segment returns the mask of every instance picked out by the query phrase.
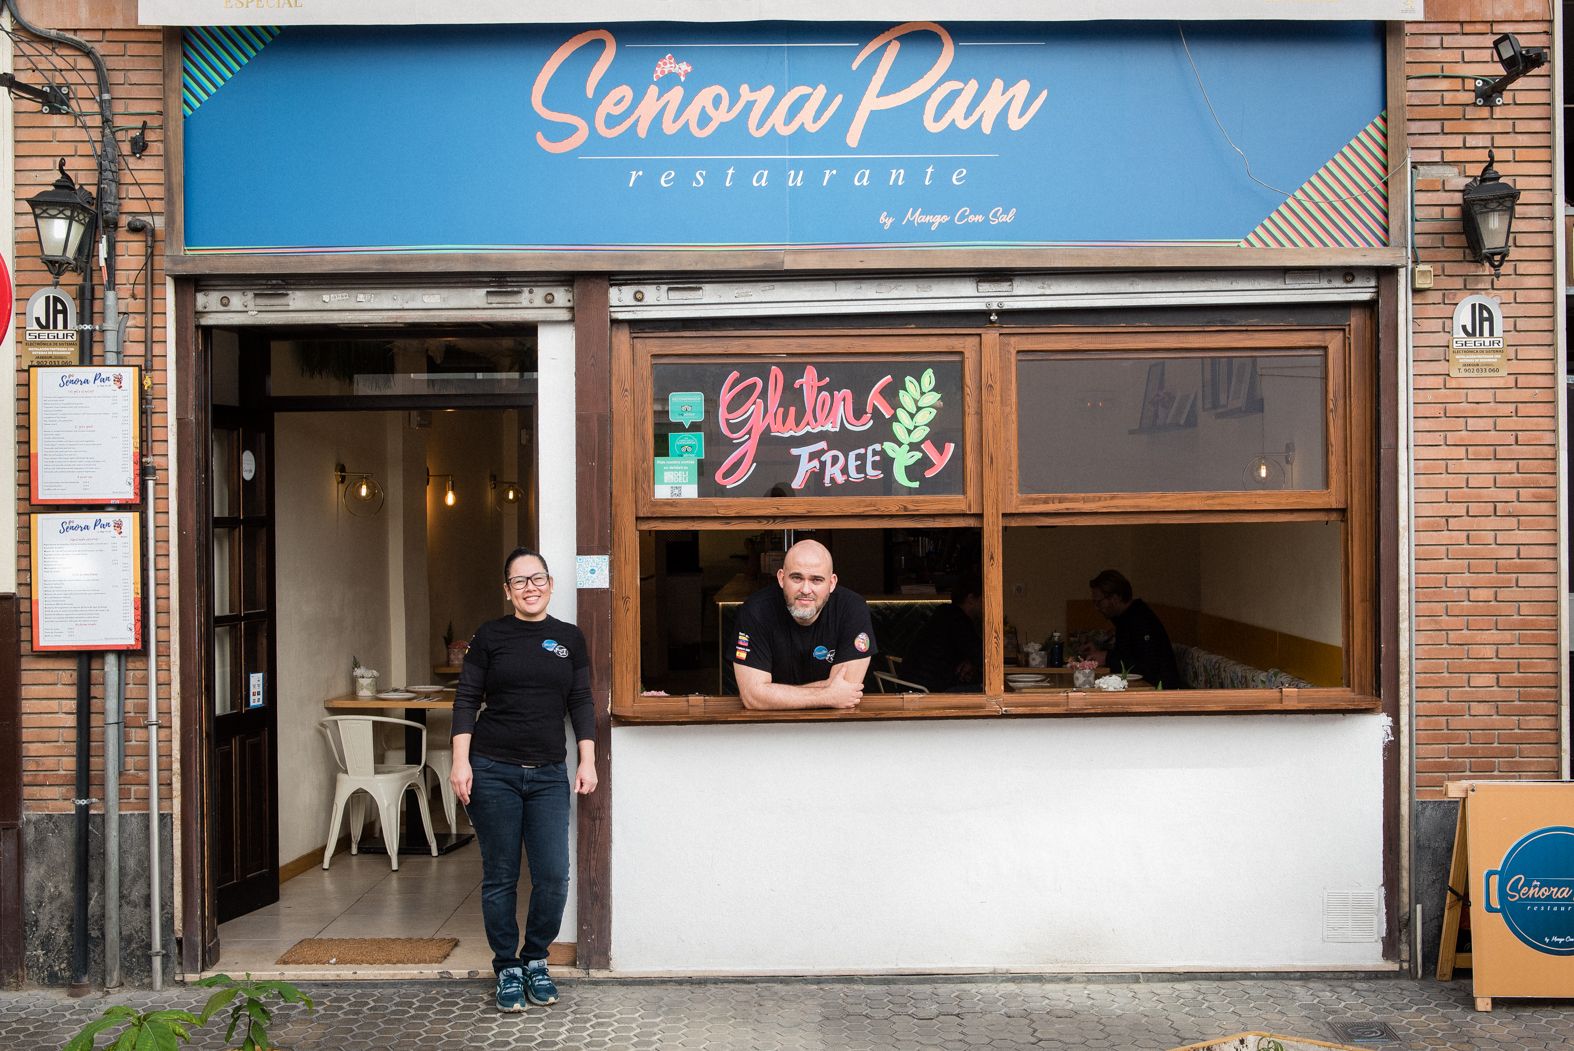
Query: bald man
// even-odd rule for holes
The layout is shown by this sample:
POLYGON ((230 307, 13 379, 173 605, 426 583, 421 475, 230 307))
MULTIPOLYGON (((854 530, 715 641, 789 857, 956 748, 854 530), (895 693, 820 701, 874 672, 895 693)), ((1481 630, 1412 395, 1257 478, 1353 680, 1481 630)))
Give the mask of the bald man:
POLYGON ((876 647, 869 610, 863 598, 848 589, 838 589, 829 550, 814 540, 804 540, 789 548, 777 576, 778 588, 766 587, 739 605, 734 643, 734 669, 744 707, 756 710, 784 710, 822 708, 844 709, 855 707, 862 698, 864 679, 876 647))

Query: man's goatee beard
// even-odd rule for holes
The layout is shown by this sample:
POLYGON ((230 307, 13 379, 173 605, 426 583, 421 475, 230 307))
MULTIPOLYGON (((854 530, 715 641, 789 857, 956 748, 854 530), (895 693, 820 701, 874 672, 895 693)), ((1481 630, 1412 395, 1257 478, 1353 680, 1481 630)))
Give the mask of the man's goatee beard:
POLYGON ((788 611, 791 617, 796 621, 802 623, 807 623, 811 622, 816 618, 819 611, 818 607, 810 608, 806 609, 799 607, 795 604, 789 602, 788 607, 788 611))

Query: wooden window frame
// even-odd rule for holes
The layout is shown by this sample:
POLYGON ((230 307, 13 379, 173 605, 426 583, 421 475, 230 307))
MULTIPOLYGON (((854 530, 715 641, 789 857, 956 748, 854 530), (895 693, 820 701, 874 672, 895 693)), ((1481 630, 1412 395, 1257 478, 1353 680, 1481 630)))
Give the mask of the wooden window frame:
POLYGON ((1344 508, 1349 499, 1346 438, 1348 403, 1342 392, 1347 390, 1349 342, 1345 328, 1240 328, 1209 329, 1179 328, 1132 330, 1084 329, 1002 336, 1001 343, 1007 358, 1002 376, 1002 409, 1012 412, 1011 425, 1005 427, 1007 470, 997 477, 1006 513, 1061 510, 1158 511, 1192 510, 1204 504, 1210 509, 1251 511, 1275 509, 1344 508), (1319 490, 1021 493, 1016 420, 1018 357, 1041 352, 1068 355, 1084 352, 1121 355, 1133 358, 1173 359, 1203 350, 1215 352, 1208 356, 1249 356, 1252 350, 1322 355, 1325 363, 1325 487, 1319 490))
POLYGON ((1380 710, 1377 683, 1375 360, 1370 307, 1353 306, 1346 326, 1249 325, 872 331, 860 329, 635 333, 627 323, 613 325, 613 396, 634 410, 613 415, 613 716, 623 724, 826 721, 1003 716, 1339 712, 1380 710), (980 529, 985 595, 985 675, 982 693, 911 695, 868 693, 857 709, 771 712, 746 710, 737 696, 700 695, 648 697, 640 694, 639 535, 644 531, 795 528, 893 528, 964 527, 980 529), (1019 694, 1004 691, 1003 542, 1007 526, 1292 521, 1341 522, 1345 687, 1163 691, 1162 695, 1079 692, 1019 694), (965 488, 964 496, 798 499, 787 512, 771 498, 653 500, 650 492, 653 422, 652 363, 675 358, 714 359, 725 344, 728 355, 778 356, 798 354, 867 356, 902 345, 951 354, 964 344, 965 488), (1016 354, 1081 347, 1174 357, 1176 351, 1314 350, 1327 355, 1327 488, 1320 490, 1220 493, 1022 494, 1017 493, 1015 388, 1016 354))

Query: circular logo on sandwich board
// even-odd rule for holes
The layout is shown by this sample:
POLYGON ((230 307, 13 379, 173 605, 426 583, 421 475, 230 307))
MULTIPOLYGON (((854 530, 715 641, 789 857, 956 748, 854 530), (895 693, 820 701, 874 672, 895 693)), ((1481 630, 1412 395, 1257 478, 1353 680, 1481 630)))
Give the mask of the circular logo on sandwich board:
POLYGON ((1499 868, 1487 870, 1484 877, 1485 911, 1502 915, 1505 924, 1520 942, 1538 951, 1557 956, 1574 956, 1574 827, 1550 826, 1529 833, 1508 849, 1499 868))

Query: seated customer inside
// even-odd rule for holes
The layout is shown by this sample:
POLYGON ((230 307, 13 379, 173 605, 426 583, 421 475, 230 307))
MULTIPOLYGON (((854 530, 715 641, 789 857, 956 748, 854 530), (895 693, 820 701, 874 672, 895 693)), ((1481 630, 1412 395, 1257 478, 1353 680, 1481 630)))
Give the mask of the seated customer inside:
POLYGON ((743 705, 749 709, 776 710, 855 707, 862 699, 864 679, 876 648, 868 606, 862 597, 849 589, 838 589, 830 551, 816 540, 803 540, 790 547, 776 576, 777 586, 758 590, 739 606, 733 643, 733 667, 743 705))
POLYGON ((1169 689, 1186 688, 1186 683, 1179 671, 1170 638, 1163 624, 1148 604, 1135 596, 1130 581, 1115 569, 1105 569, 1088 582, 1094 608, 1112 623, 1115 637, 1107 650, 1090 645, 1084 648, 1082 657, 1094 660, 1118 673, 1135 673, 1154 686, 1169 689))
POLYGON ((922 686, 931 692, 976 692, 981 689, 983 670, 983 646, 982 625, 984 609, 981 575, 975 572, 960 578, 952 590, 951 603, 938 608, 928 620, 911 647, 900 669, 902 678, 922 686))

